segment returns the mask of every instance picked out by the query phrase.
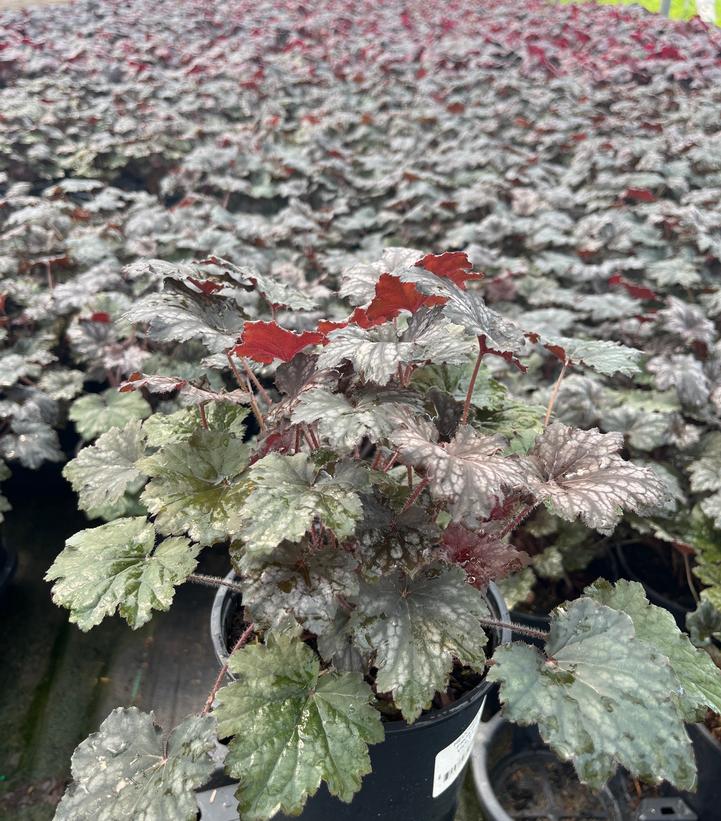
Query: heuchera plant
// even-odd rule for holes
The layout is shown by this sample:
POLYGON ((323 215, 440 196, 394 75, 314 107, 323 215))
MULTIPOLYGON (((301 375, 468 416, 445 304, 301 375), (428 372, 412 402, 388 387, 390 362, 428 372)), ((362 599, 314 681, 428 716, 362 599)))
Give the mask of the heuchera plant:
POLYGON ((350 802, 370 769, 368 746, 384 740, 383 716, 413 722, 446 690, 452 669, 471 669, 498 683, 505 713, 513 722, 538 724, 542 736, 585 782, 598 788, 621 766, 637 777, 691 789, 695 780, 693 751, 683 723, 721 706, 721 679, 711 659, 679 632, 670 614, 648 603, 639 583, 598 581, 552 614, 549 634, 526 631, 546 642, 543 651, 522 641, 496 647, 489 659, 485 628, 501 627, 483 595, 488 583, 522 567, 528 557, 512 545, 514 529, 542 506, 555 516, 610 535, 625 509, 639 515, 664 507, 669 490, 660 476, 621 457, 622 434, 579 429, 553 419, 562 373, 544 409, 507 397, 501 409, 488 400, 498 385, 491 371, 524 370, 523 362, 542 346, 563 360, 606 373, 635 371, 640 352, 609 341, 550 339, 501 315, 483 301, 468 259, 462 252, 423 256, 413 249, 391 248, 376 263, 354 265, 342 277, 339 294, 354 306, 349 316, 320 321, 301 294, 216 258, 175 272, 162 292, 134 305, 125 319, 148 324, 147 334, 159 343, 202 341, 210 354, 204 364, 226 369, 237 385, 221 391, 180 378, 135 373, 120 389, 182 399, 183 406, 106 432, 65 468, 85 510, 114 503, 133 493, 148 515, 126 516, 73 535, 49 571, 54 599, 83 631, 117 611, 135 629, 172 604, 175 587, 189 580, 229 585, 242 594, 246 626, 204 705, 164 738, 150 715, 133 708, 116 710, 73 754, 73 781, 58 808, 58 820, 93 816, 194 819, 193 791, 211 776, 215 738, 230 739, 224 767, 239 782, 237 797, 242 818, 267 819, 279 812, 298 813, 323 780, 332 794, 350 802), (195 574, 199 553, 215 545, 228 545, 238 581, 228 582, 195 574), (273 320, 254 319, 257 294, 270 306, 273 320))

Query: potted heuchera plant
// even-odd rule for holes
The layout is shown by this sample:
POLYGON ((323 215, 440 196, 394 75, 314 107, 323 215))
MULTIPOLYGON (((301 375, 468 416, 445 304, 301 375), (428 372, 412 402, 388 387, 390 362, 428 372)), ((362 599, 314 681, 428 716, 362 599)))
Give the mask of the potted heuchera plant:
MULTIPOLYGON (((621 458, 621 435, 579 430, 553 420, 554 391, 536 437, 517 436, 523 402, 506 406, 502 437, 499 419, 487 415, 478 376, 485 362, 523 370, 522 359, 545 341, 486 306, 465 254, 425 256, 409 249, 388 249, 379 262, 347 270, 338 293, 356 306, 348 319, 319 322, 305 305, 279 325, 281 300, 269 295, 274 321, 258 321, 247 315, 248 290, 276 293, 260 276, 215 259, 211 269, 195 269, 179 306, 177 285, 148 306, 136 305, 128 319, 152 320, 148 331, 168 343, 174 333, 211 341, 209 363, 226 364, 239 385, 219 392, 181 380, 136 373, 121 389, 184 397, 185 406, 104 434, 67 469, 84 505, 110 504, 134 488, 148 516, 124 517, 74 535, 48 572, 55 600, 84 631, 117 610, 134 629, 171 604, 176 586, 188 580, 217 584, 235 595, 236 634, 224 636, 230 652, 205 703, 164 740, 151 716, 133 708, 116 710, 73 754, 73 782, 58 807, 57 818, 194 818, 193 792, 212 774, 215 739, 228 740, 225 771, 236 780, 240 818, 264 820, 280 813, 312 818, 450 819, 481 704, 479 696, 497 681, 507 717, 522 724, 537 723, 544 740, 592 786, 602 785, 621 764, 637 777, 693 787, 693 755, 683 722, 721 704, 721 680, 709 657, 693 647, 662 612, 649 606, 639 585, 598 583, 552 613, 550 634, 525 631, 546 646, 502 642, 510 626, 492 583, 526 560, 512 545, 513 530, 541 504, 562 518, 610 533, 626 508, 640 515, 664 504, 667 489, 655 473, 621 458), (195 573, 200 550, 227 544, 237 578, 211 579, 195 573), (258 433, 248 436, 243 419, 252 412, 258 433)), ((584 356, 627 368, 639 352, 611 343, 588 341, 584 356)))

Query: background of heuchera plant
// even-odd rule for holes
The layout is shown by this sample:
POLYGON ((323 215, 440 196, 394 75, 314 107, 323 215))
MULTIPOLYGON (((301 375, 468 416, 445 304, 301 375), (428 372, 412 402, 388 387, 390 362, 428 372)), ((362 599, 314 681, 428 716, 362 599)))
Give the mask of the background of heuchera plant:
MULTIPOLYGON (((484 297, 549 335, 618 340, 650 353, 640 380, 611 383, 602 376, 568 375, 556 408, 566 422, 624 432, 633 458, 652 460, 676 483, 678 509, 668 521, 654 523, 657 536, 691 544, 710 596, 721 604, 721 433, 721 347, 718 340, 721 264, 721 33, 696 21, 677 23, 629 9, 524 2, 365 3, 363 16, 351 0, 318 2, 105 2, 7 12, 0 17, 0 451, 0 479, 33 484, 32 470, 65 460, 77 433, 85 440, 150 411, 143 398, 111 389, 132 371, 218 379, 198 365, 191 345, 178 363, 137 339, 130 326, 112 325, 139 297, 158 288, 164 270, 132 263, 148 258, 181 261, 216 254, 307 289, 321 304, 342 268, 378 257, 385 245, 404 245, 430 252, 462 249, 485 275, 484 297)), ((58 610, 48 620, 49 595, 38 579, 66 534, 83 526, 66 513, 74 498, 58 481, 33 504, 7 515, 8 501, 0 497, 13 541, 45 545, 26 561, 19 582, 40 588, 43 606, 28 605, 8 623, 11 645, 25 644, 0 672, 3 693, 21 684, 28 700, 2 719, 9 739, 6 787, 61 774, 72 749, 105 712, 102 678, 112 678, 99 662, 87 667, 75 738, 59 732, 51 762, 39 742, 72 697, 58 679, 72 641, 78 658, 115 640, 112 632, 71 640, 58 610), (24 651, 36 661, 28 672, 24 651)), ((142 705, 153 701, 141 674, 128 684, 126 697, 142 705)), ((525 389, 519 396, 544 406, 547 396, 525 389)), ((141 667, 146 650, 127 650, 141 667)))

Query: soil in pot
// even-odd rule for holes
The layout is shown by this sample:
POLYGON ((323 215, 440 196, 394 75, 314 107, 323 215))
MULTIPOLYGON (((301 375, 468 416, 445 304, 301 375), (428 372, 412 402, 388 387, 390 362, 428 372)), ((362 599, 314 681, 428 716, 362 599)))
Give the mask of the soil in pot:
POLYGON ((513 818, 528 821, 589 821, 593 819, 604 819, 608 821, 626 821, 614 791, 609 788, 596 792, 581 784, 575 775, 572 765, 560 761, 543 743, 535 728, 522 728, 508 723, 498 714, 483 727, 477 739, 473 754, 473 774, 484 817, 487 821, 508 821, 513 818))

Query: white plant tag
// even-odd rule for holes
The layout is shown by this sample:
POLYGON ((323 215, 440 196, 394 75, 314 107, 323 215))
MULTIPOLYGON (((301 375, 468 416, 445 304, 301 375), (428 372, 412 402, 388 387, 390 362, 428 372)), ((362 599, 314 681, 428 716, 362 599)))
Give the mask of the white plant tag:
POLYGON ((480 707, 468 727, 453 741, 436 755, 434 769, 432 797, 435 798, 444 792, 454 781, 469 759, 473 747, 473 743, 481 718, 486 698, 484 697, 480 707))

